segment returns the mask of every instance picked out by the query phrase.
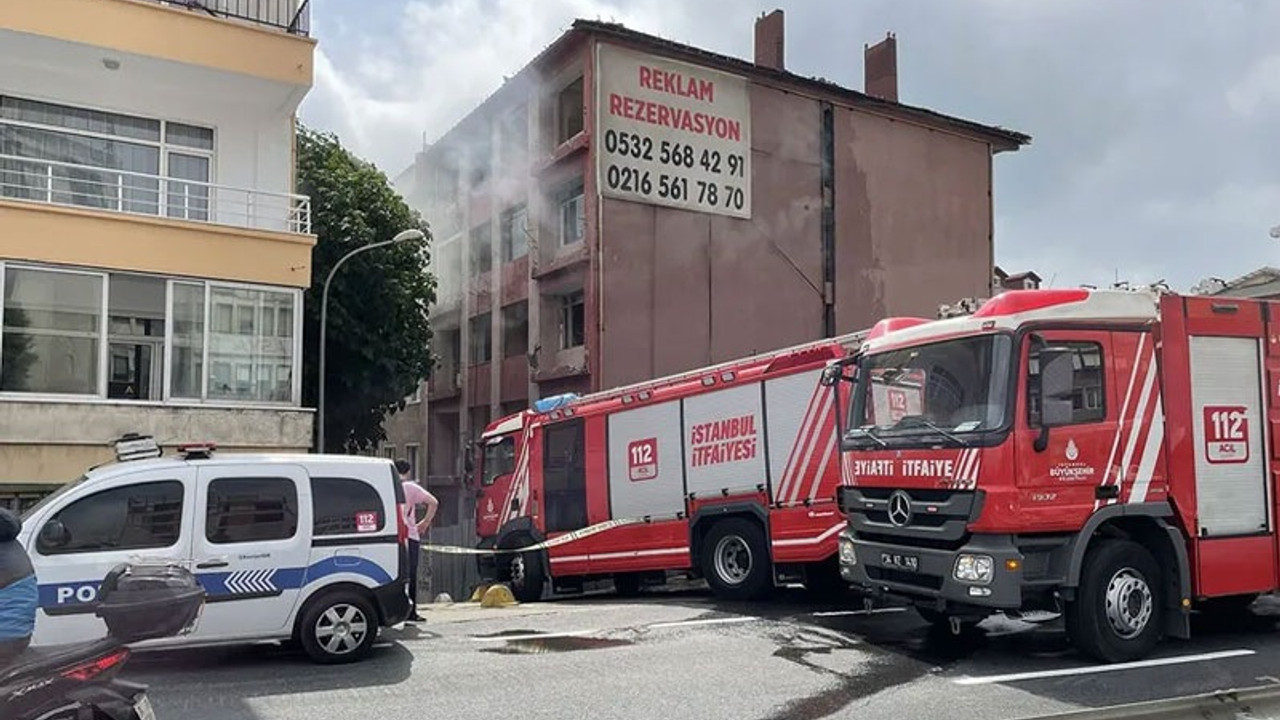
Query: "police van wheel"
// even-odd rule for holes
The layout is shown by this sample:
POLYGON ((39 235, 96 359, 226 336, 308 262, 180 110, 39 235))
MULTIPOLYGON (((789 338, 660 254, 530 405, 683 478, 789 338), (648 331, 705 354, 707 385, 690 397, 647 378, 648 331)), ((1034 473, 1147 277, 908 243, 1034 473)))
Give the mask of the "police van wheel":
POLYGON ((719 597, 730 600, 745 600, 758 599, 767 594, 771 586, 771 562, 763 531, 758 523, 739 517, 730 517, 714 524, 702 543, 702 568, 703 574, 714 593, 719 597))
POLYGON ((371 604, 358 593, 347 591, 338 591, 325 594, 310 604, 299 620, 299 639, 304 650, 313 661, 323 664, 339 664, 360 660, 370 652, 378 635, 378 618, 371 604))
POLYGON ((1161 638, 1165 605, 1161 570, 1153 556, 1145 547, 1128 540, 1104 540, 1087 552, 1076 600, 1067 607, 1066 622, 1069 638, 1083 653, 1105 662, 1122 662, 1136 660, 1149 654, 1161 638))

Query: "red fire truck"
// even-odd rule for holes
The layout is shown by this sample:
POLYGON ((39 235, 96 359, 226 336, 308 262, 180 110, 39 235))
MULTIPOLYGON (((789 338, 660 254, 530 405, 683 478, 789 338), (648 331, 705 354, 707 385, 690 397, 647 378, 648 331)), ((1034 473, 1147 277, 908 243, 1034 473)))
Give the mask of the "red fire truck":
POLYGON ((757 598, 779 583, 802 583, 815 590, 848 587, 839 577, 836 536, 844 526, 833 501, 840 476, 833 394, 820 384, 824 368, 857 346, 865 332, 808 344, 601 393, 543 399, 532 408, 490 424, 479 440, 471 475, 479 481, 476 517, 479 548, 508 550, 550 543, 535 550, 480 556, 481 574, 508 583, 521 601, 539 600, 549 579, 555 592, 581 592, 585 581, 607 579, 627 595, 673 571, 701 575, 722 598, 757 598), (638 520, 555 544, 555 538, 616 520, 638 520))
POLYGON ((964 318, 887 320, 872 330, 855 358, 837 362, 822 376, 825 384, 852 389, 850 410, 840 430, 846 486, 837 489, 838 505, 849 526, 840 536, 841 575, 866 592, 908 598, 926 619, 959 628, 994 613, 1060 612, 1074 645, 1108 663, 1146 656, 1163 636, 1187 638, 1192 608, 1215 604, 1239 608, 1280 585, 1280 543, 1276 531, 1276 488, 1280 475, 1280 453, 1268 436, 1280 426, 1280 303, 1151 292, 1066 290, 1006 291, 964 318))

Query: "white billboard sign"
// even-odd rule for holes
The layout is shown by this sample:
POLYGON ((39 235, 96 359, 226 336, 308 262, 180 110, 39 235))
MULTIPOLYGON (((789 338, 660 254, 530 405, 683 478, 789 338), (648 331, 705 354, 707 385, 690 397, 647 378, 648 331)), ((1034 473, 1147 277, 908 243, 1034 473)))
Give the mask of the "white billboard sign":
POLYGON ((747 81, 742 77, 602 43, 598 46, 596 68, 596 132, 594 140, 600 189, 607 197, 748 219, 751 215, 751 167, 750 106, 747 81))

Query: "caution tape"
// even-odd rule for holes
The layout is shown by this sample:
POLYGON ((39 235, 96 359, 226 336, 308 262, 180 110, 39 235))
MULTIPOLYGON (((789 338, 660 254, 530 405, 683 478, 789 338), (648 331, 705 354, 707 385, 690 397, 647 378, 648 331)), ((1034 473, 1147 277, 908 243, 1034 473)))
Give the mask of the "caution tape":
POLYGON ((442 554, 465 555, 491 555, 529 552, 567 544, 619 527, 644 523, 645 519, 615 519, 596 524, 537 543, 519 548, 489 549, 442 545, 422 544, 422 550, 442 554))

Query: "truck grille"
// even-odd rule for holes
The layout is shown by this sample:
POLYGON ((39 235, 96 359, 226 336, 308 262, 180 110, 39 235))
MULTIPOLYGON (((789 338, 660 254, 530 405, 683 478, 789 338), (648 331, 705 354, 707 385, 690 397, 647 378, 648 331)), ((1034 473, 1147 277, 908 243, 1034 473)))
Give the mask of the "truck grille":
POLYGON ((943 578, 929 575, 912 573, 893 569, 868 566, 866 570, 868 577, 872 580, 890 582, 918 587, 936 591, 941 589, 943 582, 943 578))
POLYGON ((967 527, 981 512, 983 493, 979 491, 965 491, 855 487, 841 487, 837 496, 839 506, 855 536, 892 543, 944 549, 958 547, 968 536, 967 527))

